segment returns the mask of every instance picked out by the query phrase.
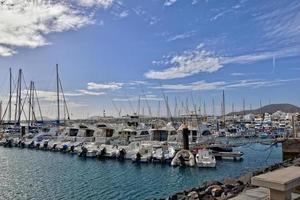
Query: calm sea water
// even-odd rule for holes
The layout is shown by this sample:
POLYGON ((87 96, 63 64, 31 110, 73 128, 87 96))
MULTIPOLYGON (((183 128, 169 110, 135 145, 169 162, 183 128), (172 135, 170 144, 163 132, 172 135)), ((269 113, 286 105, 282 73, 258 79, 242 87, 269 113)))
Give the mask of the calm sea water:
POLYGON ((74 156, 66 154, 14 148, 10 149, 0 147, 0 199, 66 199, 140 199, 165 197, 176 192, 199 185, 205 181, 212 180, 220 180, 226 177, 237 177, 247 172, 278 162, 282 161, 281 150, 281 146, 271 147, 258 144, 235 148, 246 153, 242 162, 223 161, 217 162, 217 169, 181 168, 174 168, 169 166, 157 164, 148 164, 134 165, 130 161, 120 162, 113 160, 100 161, 93 159, 84 159, 74 156))

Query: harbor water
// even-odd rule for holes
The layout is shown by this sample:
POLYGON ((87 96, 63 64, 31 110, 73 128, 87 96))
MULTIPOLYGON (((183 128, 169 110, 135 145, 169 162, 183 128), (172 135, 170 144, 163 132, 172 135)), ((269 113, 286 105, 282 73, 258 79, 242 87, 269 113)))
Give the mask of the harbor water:
POLYGON ((157 164, 142 164, 138 165, 134 164, 129 161, 120 162, 116 160, 106 160, 88 159, 80 158, 76 155, 33 150, 28 149, 8 148, 0 147, 0 199, 10 200, 23 199, 132 199, 144 199, 165 197, 179 191, 197 186, 206 181, 219 180, 230 177, 238 177, 248 172, 282 161, 282 155, 281 145, 271 147, 267 145, 257 144, 248 144, 233 150, 245 152, 243 161, 218 161, 216 169, 192 168, 170 167, 172 166, 157 164))

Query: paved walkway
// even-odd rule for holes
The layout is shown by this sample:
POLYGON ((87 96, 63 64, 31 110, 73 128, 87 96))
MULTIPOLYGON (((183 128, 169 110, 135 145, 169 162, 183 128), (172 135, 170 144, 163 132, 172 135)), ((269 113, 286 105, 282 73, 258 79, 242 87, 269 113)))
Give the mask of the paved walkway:
MULTIPOLYGON (((246 191, 231 199, 232 200, 269 200, 269 189, 264 188, 260 187, 259 188, 251 189, 246 191)), ((292 200, 300 200, 300 194, 298 194, 292 193, 292 200)))

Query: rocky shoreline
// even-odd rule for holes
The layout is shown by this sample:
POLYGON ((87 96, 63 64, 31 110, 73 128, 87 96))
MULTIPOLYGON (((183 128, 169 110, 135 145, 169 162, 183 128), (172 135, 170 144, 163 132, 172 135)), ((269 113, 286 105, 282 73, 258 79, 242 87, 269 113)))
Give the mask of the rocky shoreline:
POLYGON ((251 178, 258 175, 272 171, 282 168, 292 166, 300 166, 300 156, 295 158, 286 160, 284 162, 272 165, 266 168, 245 174, 245 175, 238 178, 228 178, 221 181, 206 182, 199 187, 189 189, 182 192, 179 192, 170 196, 166 198, 160 198, 167 200, 224 200, 232 198, 236 196, 242 192, 248 189, 254 188, 256 187, 251 185, 251 178))

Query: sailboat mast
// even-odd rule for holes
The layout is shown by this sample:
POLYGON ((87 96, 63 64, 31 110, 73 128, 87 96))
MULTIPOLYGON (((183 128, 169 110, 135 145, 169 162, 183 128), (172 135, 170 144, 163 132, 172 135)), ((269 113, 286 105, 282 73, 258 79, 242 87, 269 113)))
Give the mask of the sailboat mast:
POLYGON ((21 95, 22 91, 21 92, 22 88, 21 90, 22 86, 22 69, 20 69, 19 72, 19 88, 18 93, 19 91, 18 100, 18 108, 19 106, 18 112, 19 110, 18 115, 18 124, 20 124, 22 111, 22 99, 21 95))
POLYGON ((10 78, 10 85, 9 89, 10 87, 9 100, 9 113, 8 114, 9 122, 11 122, 11 107, 12 93, 12 77, 11 68, 9 68, 9 72, 10 76, 9 74, 10 78))
POLYGON ((59 92, 60 94, 59 87, 59 79, 58 68, 58 64, 56 64, 56 72, 57 86, 57 123, 59 126, 60 120, 60 103, 59 92))
POLYGON ((29 93, 29 102, 28 100, 29 104, 28 110, 29 108, 28 113, 28 126, 32 125, 31 124, 31 115, 32 101, 32 81, 30 82, 29 93))
POLYGON ((2 115, 2 101, 0 101, 0 124, 2 124, 2 118, 3 120, 2 115))
POLYGON ((226 120, 225 116, 226 112, 225 107, 225 93, 223 89, 223 96, 222 94, 223 104, 222 102, 223 108, 222 106, 223 111, 222 109, 223 114, 223 118, 224 128, 226 127, 226 120))

